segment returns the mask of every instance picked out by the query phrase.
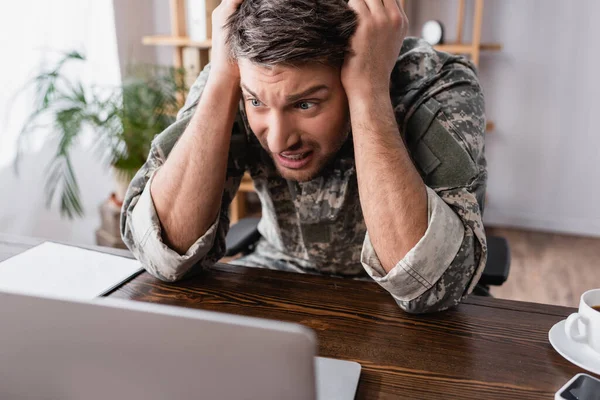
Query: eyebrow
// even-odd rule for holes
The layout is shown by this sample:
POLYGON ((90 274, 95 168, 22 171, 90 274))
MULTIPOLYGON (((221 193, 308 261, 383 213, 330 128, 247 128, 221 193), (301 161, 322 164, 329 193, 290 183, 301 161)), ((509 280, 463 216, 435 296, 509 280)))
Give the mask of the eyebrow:
MULTIPOLYGON (((319 84, 309 88, 303 92, 286 96, 286 100, 291 103, 299 100, 305 97, 313 94, 320 91, 325 90, 329 90, 328 86, 323 84, 319 84)), ((259 97, 251 90, 246 86, 242 82, 241 86, 243 90, 247 92, 255 98, 259 99, 259 97)))

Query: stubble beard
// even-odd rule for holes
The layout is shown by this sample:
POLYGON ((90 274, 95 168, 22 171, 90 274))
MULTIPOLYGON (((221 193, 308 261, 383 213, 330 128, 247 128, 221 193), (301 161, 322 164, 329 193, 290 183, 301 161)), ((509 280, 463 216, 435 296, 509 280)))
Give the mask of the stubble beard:
POLYGON ((310 147, 311 151, 313 151, 313 159, 310 164, 311 164, 310 169, 304 170, 303 169, 294 171, 281 166, 279 164, 276 160, 275 155, 271 152, 261 143, 263 147, 268 153, 281 177, 287 180, 299 182, 307 182, 312 180, 321 174, 325 167, 333 161, 348 138, 350 129, 347 129, 346 132, 335 145, 334 150, 326 154, 320 154, 321 147, 317 143, 312 143, 310 147))

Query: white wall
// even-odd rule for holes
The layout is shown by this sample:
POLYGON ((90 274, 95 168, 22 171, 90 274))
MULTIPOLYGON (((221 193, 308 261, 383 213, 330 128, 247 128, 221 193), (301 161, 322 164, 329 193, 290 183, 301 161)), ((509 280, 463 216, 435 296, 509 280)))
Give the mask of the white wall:
POLYGON ((87 149, 93 138, 93 132, 89 132, 73 155, 73 162, 83 196, 83 205, 86 211, 85 218, 73 221, 60 218, 57 206, 47 211, 43 189, 46 167, 54 152, 53 143, 38 141, 30 152, 24 155, 19 178, 14 175, 12 165, 18 132, 31 108, 33 94, 31 90, 21 90, 26 82, 39 71, 42 66, 50 64, 58 58, 56 51, 80 50, 87 55, 88 60, 83 67, 72 72, 80 75, 85 84, 116 85, 120 82, 120 76, 116 44, 112 2, 105 0, 21 0, 2 7, 0 14, 0 49, 2 60, 0 64, 0 166, 0 232, 34 236, 77 243, 94 243, 94 231, 99 225, 98 205, 109 196, 112 186, 112 180, 105 168, 98 163, 87 149))
MULTIPOLYGON (((154 20, 154 26, 156 34, 170 34, 171 25, 170 22, 170 9, 169 2, 162 0, 153 0, 154 20)), ((169 47, 157 47, 156 57, 157 56, 156 62, 160 64, 173 64, 173 50, 169 47)))
MULTIPOLYGON (((557 0, 486 0, 484 10, 483 41, 503 43, 502 52, 483 53, 480 63, 480 77, 485 91, 488 117, 496 123, 496 130, 486 138, 486 151, 489 167, 488 203, 484 218, 488 225, 506 225, 579 234, 600 236, 600 211, 597 206, 600 195, 600 129, 595 121, 600 82, 598 78, 600 25, 596 22, 600 11, 600 1, 582 0, 567 3, 557 0)), ((425 19, 441 19, 447 28, 451 40, 455 38, 456 2, 447 0, 409 0, 412 31, 418 33, 425 19)), ((468 2, 467 15, 472 15, 472 2, 468 2)))
POLYGON ((122 75, 125 75, 127 65, 133 63, 160 63, 166 65, 171 65, 173 58, 172 48, 166 47, 144 46, 141 42, 143 36, 150 35, 170 35, 170 24, 169 1, 161 0, 113 0, 116 36, 117 40, 119 57, 122 75))

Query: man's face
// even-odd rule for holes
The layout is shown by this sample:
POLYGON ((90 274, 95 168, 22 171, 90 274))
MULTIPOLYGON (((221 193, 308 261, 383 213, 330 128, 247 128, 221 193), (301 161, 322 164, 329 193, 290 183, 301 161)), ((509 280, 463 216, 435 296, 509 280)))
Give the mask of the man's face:
POLYGON ((271 155, 278 170, 285 179, 300 181, 307 181, 313 178, 336 154, 348 136, 349 130, 349 116, 347 99, 340 80, 339 69, 319 64, 311 64, 300 67, 278 66, 267 68, 256 65, 242 58, 238 62, 240 69, 241 83, 246 112, 250 126, 264 149, 271 155))

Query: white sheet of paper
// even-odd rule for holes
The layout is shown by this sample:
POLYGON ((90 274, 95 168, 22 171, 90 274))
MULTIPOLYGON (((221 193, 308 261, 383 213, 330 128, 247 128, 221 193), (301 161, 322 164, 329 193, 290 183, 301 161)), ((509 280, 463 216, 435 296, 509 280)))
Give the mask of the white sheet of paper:
POLYGON ((142 269, 141 264, 136 260, 49 242, 45 242, 37 246, 0 263, 0 291, 5 291, 33 295, 85 300, 92 299, 109 291, 142 269))

